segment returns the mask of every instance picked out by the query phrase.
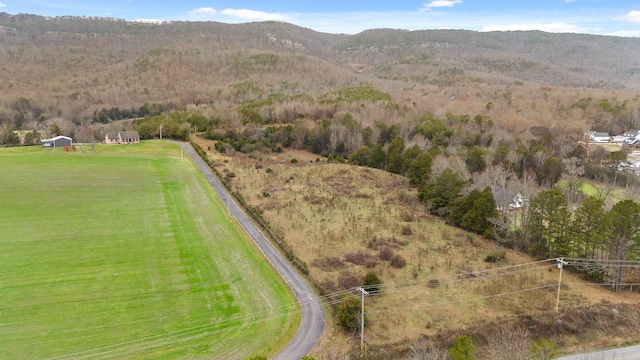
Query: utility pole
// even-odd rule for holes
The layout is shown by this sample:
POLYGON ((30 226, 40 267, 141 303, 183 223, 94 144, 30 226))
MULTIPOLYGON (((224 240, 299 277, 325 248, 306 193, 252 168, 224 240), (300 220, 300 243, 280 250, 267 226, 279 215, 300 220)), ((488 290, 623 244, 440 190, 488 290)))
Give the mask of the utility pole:
POLYGON ((361 350, 364 349, 364 297, 365 295, 369 295, 369 293, 361 287, 360 286, 355 289, 361 293, 361 317, 360 321, 361 327, 361 350))
POLYGON ((563 260, 563 258, 557 258, 557 267, 560 269, 558 287, 557 293, 556 304, 555 309, 557 314, 559 311, 559 304, 560 292, 561 284, 563 269, 563 265, 567 265, 568 263, 563 260))

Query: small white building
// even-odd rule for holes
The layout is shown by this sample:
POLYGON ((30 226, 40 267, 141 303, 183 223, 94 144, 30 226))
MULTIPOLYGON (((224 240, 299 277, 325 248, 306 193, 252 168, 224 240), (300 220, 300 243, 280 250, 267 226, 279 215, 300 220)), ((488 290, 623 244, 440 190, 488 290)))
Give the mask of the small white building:
POLYGON ((72 138, 65 136, 60 135, 49 139, 42 139, 40 140, 42 144, 43 147, 53 147, 51 148, 59 147, 72 146, 72 138))

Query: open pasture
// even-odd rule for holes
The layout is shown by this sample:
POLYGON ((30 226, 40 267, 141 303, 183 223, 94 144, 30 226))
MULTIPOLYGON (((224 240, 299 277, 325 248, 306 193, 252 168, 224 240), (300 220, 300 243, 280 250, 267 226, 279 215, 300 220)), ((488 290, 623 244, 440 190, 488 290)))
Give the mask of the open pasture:
POLYGON ((234 223, 227 220, 223 205, 188 158, 181 159, 178 145, 162 141, 148 141, 138 145, 85 147, 74 152, 44 150, 40 148, 0 149, 0 354, 7 359, 79 358, 217 358, 240 359, 248 356, 274 354, 297 329, 297 303, 283 282, 263 257, 255 245, 234 223))

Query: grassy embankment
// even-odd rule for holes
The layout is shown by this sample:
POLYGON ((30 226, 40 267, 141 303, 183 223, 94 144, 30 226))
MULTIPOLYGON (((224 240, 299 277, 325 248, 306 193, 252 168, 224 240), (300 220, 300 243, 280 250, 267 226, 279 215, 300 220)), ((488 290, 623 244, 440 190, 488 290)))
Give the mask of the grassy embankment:
POLYGON ((181 160, 179 147, 169 142, 151 141, 137 145, 89 147, 73 152, 43 150, 39 147, 0 149, 0 202, 0 352, 2 357, 15 359, 116 357, 121 358, 241 358, 251 355, 266 355, 275 353, 295 331, 299 320, 295 299, 255 246, 234 223, 227 220, 223 205, 188 158, 181 160))

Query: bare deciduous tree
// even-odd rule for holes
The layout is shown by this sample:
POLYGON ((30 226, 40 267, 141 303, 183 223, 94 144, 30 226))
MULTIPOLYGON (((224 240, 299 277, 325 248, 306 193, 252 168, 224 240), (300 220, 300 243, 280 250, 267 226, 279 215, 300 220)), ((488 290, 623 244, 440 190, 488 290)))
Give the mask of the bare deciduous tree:
POLYGON ((497 360, 529 360, 531 357, 531 338, 528 330, 521 327, 507 326, 509 327, 504 327, 493 333, 488 337, 488 341, 487 352, 490 359, 497 360))
POLYGON ((565 194, 570 204, 574 204, 577 200, 578 195, 578 191, 580 187, 581 179, 585 172, 584 166, 580 165, 578 159, 574 157, 568 158, 562 160, 564 171, 566 176, 565 177, 567 181, 566 186, 566 190, 565 194))
POLYGON ((448 359, 448 352, 433 345, 428 343, 426 339, 422 339, 417 341, 414 345, 410 346, 410 350, 408 356, 405 358, 408 360, 444 360, 448 359))

